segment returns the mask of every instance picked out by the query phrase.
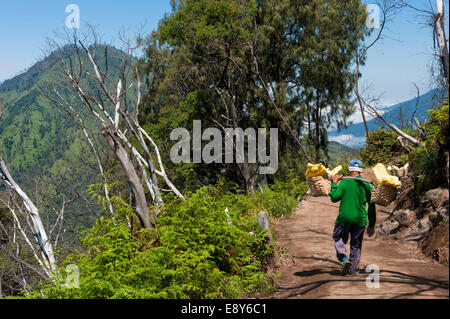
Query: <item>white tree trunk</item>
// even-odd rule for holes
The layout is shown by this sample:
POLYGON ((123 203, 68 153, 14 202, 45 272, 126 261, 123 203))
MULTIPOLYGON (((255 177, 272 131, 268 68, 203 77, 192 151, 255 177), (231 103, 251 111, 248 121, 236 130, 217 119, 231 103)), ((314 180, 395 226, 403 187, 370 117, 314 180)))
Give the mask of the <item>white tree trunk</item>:
POLYGON ((53 250, 51 243, 48 238, 47 233, 43 225, 39 212, 37 208, 27 195, 14 180, 10 174, 8 169, 2 157, 0 155, 0 161, 1 169, 6 179, 5 181, 9 187, 15 191, 22 199, 25 207, 29 214, 31 220, 34 233, 37 238, 41 250, 44 256, 45 264, 47 264, 52 272, 56 271, 57 266, 53 250))
POLYGON ((125 173, 136 200, 136 212, 142 224, 146 228, 153 228, 153 224, 155 219, 155 215, 150 213, 147 203, 144 190, 129 155, 125 150, 118 139, 116 130, 111 126, 107 126, 102 132, 106 139, 118 158, 125 173))
POLYGON ((120 112, 119 114, 120 107, 121 91, 122 86, 122 82, 120 79, 117 86, 117 97, 115 111, 115 116, 114 123, 117 130, 119 127, 120 112))
POLYGON ((437 14, 435 20, 435 26, 434 26, 437 36, 438 43, 440 52, 440 57, 446 80, 448 86, 449 82, 449 55, 446 38, 445 32, 444 21, 445 17, 443 0, 436 0, 437 14))

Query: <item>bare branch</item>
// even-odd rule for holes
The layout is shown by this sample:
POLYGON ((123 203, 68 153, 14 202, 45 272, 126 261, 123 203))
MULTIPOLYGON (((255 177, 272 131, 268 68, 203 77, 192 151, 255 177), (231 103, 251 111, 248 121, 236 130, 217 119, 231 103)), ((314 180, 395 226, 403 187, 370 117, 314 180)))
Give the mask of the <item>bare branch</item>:
POLYGON ((417 140, 409 135, 400 130, 397 126, 393 124, 388 122, 384 119, 379 111, 374 107, 368 104, 363 101, 364 105, 378 118, 385 124, 394 131, 401 136, 414 144, 418 146, 422 145, 422 143, 417 140))
POLYGON ((42 261, 37 255, 35 250, 34 247, 23 229, 19 220, 15 212, 14 208, 9 205, 10 204, 6 202, 2 199, 0 199, 1 202, 9 209, 14 220, 14 224, 17 225, 18 228, 24 240, 29 247, 34 257, 38 264, 47 276, 51 275, 50 274, 49 271, 42 261))

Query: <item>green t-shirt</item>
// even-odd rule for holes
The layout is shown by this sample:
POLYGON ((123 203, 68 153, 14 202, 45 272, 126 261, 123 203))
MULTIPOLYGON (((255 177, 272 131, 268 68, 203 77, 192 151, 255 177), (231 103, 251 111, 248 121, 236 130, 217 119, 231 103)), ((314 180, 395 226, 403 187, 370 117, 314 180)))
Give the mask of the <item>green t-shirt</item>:
MULTIPOLYGON (((335 224, 345 225, 354 223, 362 227, 366 226, 366 217, 368 213, 369 227, 374 227, 376 220, 375 204, 370 202, 372 188, 369 183, 356 181, 351 179, 343 179, 338 186, 337 183, 332 183, 331 190, 329 194, 332 202, 336 202, 340 201, 339 213, 335 224), (367 213, 366 207, 366 203, 369 203, 369 208, 367 213)), ((360 175, 356 177, 363 179, 360 175)))

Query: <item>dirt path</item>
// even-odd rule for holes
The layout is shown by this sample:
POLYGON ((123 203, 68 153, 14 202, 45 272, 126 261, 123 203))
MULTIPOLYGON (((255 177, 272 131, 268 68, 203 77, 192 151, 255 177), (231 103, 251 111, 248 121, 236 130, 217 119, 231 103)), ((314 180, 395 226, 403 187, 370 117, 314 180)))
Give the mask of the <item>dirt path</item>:
MULTIPOLYGON (((363 243, 360 270, 361 274, 355 277, 349 276, 344 277, 340 274, 341 264, 337 260, 331 236, 338 211, 338 204, 333 204, 328 197, 307 197, 299 205, 290 219, 282 219, 275 221, 278 245, 287 250, 291 258, 281 257, 281 267, 276 270, 279 276, 275 279, 276 291, 269 297, 274 298, 397 298, 449 298, 449 268, 426 260, 420 256, 415 242, 403 242, 365 236, 363 243), (377 265, 380 271, 379 282, 379 288, 369 288, 366 284, 366 278, 373 278, 372 271, 365 273, 366 266, 372 264, 377 265)), ((377 207, 377 230, 381 221, 387 217, 387 212, 383 211, 383 207, 377 207)), ((368 281, 373 285, 374 281, 368 281)))

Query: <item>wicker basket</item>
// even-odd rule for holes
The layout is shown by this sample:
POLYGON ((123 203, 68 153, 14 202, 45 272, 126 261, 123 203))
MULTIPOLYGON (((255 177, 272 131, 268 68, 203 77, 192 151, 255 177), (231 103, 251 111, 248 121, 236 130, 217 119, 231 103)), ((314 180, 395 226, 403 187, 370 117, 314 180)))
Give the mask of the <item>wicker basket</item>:
POLYGON ((371 202, 378 204, 382 206, 387 206, 394 201, 396 196, 397 190, 397 188, 391 186, 379 185, 374 188, 374 189, 371 196, 371 202))
POLYGON ((308 178, 308 182, 310 191, 312 196, 326 196, 330 193, 331 189, 331 181, 325 177, 321 176, 316 176, 318 177, 314 177, 308 178))

